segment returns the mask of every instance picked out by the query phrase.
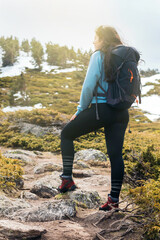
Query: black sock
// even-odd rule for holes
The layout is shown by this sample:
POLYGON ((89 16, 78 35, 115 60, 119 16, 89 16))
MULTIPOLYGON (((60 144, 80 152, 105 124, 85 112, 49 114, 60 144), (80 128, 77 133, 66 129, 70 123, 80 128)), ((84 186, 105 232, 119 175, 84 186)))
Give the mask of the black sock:
POLYGON ((114 198, 119 198, 120 193, 122 184, 122 180, 112 180, 111 183, 111 190, 110 195, 114 198))
POLYGON ((71 156, 67 156, 69 157, 66 156, 64 157, 63 158, 63 175, 67 176, 71 176, 72 174, 73 163, 73 159, 71 159, 71 156))

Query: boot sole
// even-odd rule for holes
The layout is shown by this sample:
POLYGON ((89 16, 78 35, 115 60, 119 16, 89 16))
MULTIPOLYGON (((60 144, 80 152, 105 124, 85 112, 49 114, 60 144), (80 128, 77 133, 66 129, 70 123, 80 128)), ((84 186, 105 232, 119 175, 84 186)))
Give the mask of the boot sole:
POLYGON ((76 185, 72 185, 68 190, 68 188, 58 189, 61 193, 64 193, 68 191, 73 191, 78 187, 76 185))
MULTIPOLYGON (((109 209, 105 209, 99 208, 100 211, 111 211, 113 209, 107 210, 109 209)), ((116 208, 115 212, 119 212, 118 208, 117 210, 116 208)))

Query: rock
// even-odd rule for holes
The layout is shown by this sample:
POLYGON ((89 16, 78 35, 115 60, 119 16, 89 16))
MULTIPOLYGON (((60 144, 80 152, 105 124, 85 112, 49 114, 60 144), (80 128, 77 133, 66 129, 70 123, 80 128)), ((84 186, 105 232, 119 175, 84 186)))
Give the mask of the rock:
POLYGON ((28 156, 23 155, 25 154, 13 153, 4 153, 3 155, 8 158, 17 159, 21 160, 21 161, 23 165, 23 166, 27 164, 34 165, 34 161, 28 156))
POLYGON ((36 150, 33 151, 36 155, 41 156, 44 154, 40 151, 36 150))
POLYGON ((79 205, 83 207, 86 207, 90 209, 93 208, 97 208, 101 202, 101 198, 97 192, 98 191, 92 191, 94 192, 89 191, 77 190, 73 192, 69 192, 68 194, 70 199, 75 200, 78 204, 79 205))
POLYGON ((61 180, 59 176, 60 175, 59 172, 56 171, 51 174, 52 175, 47 175, 42 178, 41 179, 36 181, 30 191, 33 193, 34 193, 40 197, 47 198, 49 198, 54 196, 59 193, 57 189, 60 184, 61 184, 61 180))
POLYGON ((2 234, 0 232, 0 240, 8 240, 8 238, 7 238, 2 234))
POLYGON ((30 199, 34 200, 38 200, 40 198, 35 194, 30 192, 24 191, 22 191, 21 194, 21 198, 30 199))
POLYGON ((0 233, 6 237, 10 239, 29 239, 27 240, 34 238, 39 237, 47 232, 45 228, 34 226, 28 226, 22 223, 11 220, 0 220, 0 233))
POLYGON ((49 133, 60 136, 61 130, 62 129, 55 126, 44 127, 34 124, 23 122, 18 122, 20 123, 15 123, 15 124, 10 126, 9 129, 18 130, 19 130, 20 133, 27 133, 25 134, 31 133, 37 137, 43 136, 48 133, 49 133))
MULTIPOLYGON (((15 149, 11 150, 7 150, 5 153, 19 154, 23 154, 28 156, 31 157, 36 157, 36 154, 34 152, 27 150, 18 149, 15 149)), ((37 152, 36 150, 35 152, 37 152)))
POLYGON ((23 209, 31 207, 32 205, 25 201, 26 200, 20 199, 15 199, 13 198, 11 199, 5 196, 0 196, 0 217, 7 217, 11 215, 15 212, 20 209, 23 209))
POLYGON ((93 176, 94 172, 91 170, 75 170, 74 168, 73 173, 73 177, 80 178, 84 178, 93 176))
POLYGON ((64 219, 68 217, 74 217, 76 213, 75 202, 71 200, 58 200, 51 202, 44 202, 40 205, 42 206, 27 209, 23 210, 24 211, 20 210, 14 213, 11 217, 11 219, 23 221, 28 222, 41 222, 57 220, 64 219))
POLYGON ((34 173, 37 174, 43 173, 49 171, 62 171, 62 166, 57 164, 55 164, 52 162, 46 162, 41 164, 40 164, 35 167, 34 169, 34 173))
POLYGON ((58 190, 53 188, 41 185, 37 185, 35 186, 31 189, 31 193, 35 193, 37 195, 42 198, 49 198, 53 197, 58 194, 58 190))
POLYGON ((79 161, 80 160, 89 162, 90 161, 99 161, 103 162, 107 160, 106 155, 100 151, 99 150, 91 149, 87 149, 85 150, 81 150, 75 153, 74 157, 75 161, 79 161))
POLYGON ((74 161, 74 169, 79 169, 90 168, 88 164, 87 164, 82 161, 74 161))
MULTIPOLYGON (((111 182, 110 176, 93 175, 94 176, 92 176, 89 178, 84 178, 80 179, 80 183, 78 184, 80 184, 82 189, 86 189, 86 190, 90 188, 94 189, 92 188, 99 186, 101 187, 102 185, 108 187, 106 188, 110 188, 111 182)), ((78 182, 78 179, 77 180, 78 182)))
POLYGON ((30 174, 26 174, 22 175, 22 176, 25 181, 32 181, 30 180, 34 179, 34 175, 30 174))

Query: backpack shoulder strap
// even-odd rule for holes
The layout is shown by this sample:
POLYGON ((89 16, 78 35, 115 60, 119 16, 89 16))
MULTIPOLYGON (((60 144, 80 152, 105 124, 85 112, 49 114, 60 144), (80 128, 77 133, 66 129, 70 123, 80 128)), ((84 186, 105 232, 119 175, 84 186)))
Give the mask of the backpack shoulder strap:
POLYGON ((103 87, 101 86, 99 82, 98 81, 97 86, 99 86, 102 90, 103 91, 106 93, 107 93, 103 87))

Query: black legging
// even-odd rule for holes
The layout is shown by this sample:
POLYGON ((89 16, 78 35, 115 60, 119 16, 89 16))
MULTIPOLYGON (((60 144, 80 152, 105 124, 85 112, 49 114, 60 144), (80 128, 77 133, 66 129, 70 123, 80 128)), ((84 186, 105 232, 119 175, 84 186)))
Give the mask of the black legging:
POLYGON ((98 129, 104 127, 106 145, 111 165, 111 191, 110 193, 112 197, 119 198, 120 193, 123 180, 124 172, 124 164, 122 156, 122 150, 124 139, 125 132, 129 119, 128 110, 116 110, 110 107, 105 103, 98 103, 98 109, 100 120, 96 120, 96 111, 95 104, 91 104, 91 106, 83 111, 73 120, 66 124, 61 133, 61 148, 63 163, 63 175, 72 176, 72 171, 74 156, 74 147, 73 140, 82 135, 89 133, 98 129))

